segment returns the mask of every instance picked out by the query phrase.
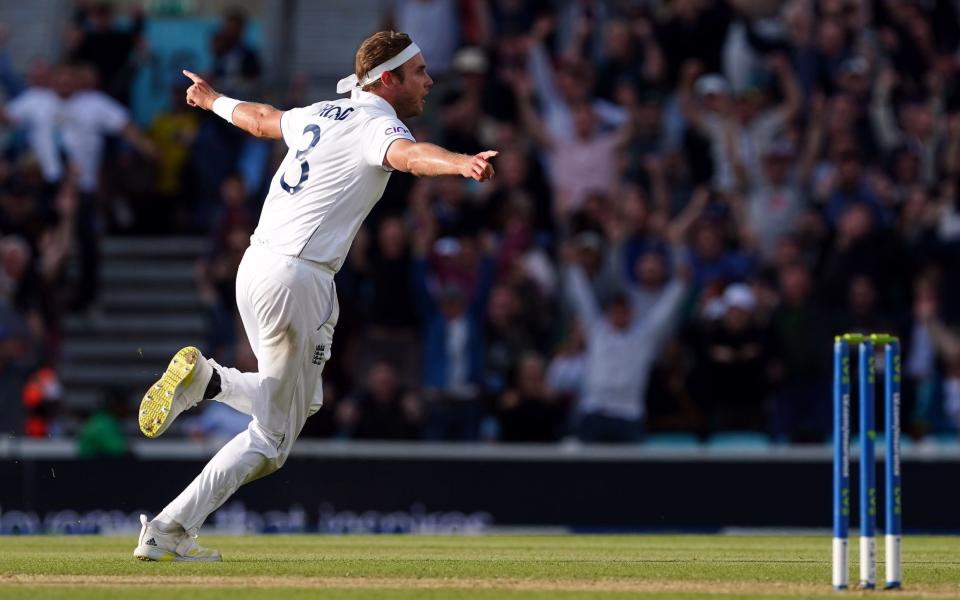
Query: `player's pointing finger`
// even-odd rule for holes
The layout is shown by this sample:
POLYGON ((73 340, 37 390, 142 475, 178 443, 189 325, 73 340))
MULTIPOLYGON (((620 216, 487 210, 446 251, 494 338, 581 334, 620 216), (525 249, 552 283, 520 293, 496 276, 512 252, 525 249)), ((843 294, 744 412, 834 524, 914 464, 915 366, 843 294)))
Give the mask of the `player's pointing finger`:
POLYGON ((185 69, 181 71, 185 76, 192 80, 195 83, 202 83, 205 81, 201 77, 194 73, 185 69))
POLYGON ((497 156, 499 152, 493 150, 489 150, 479 153, 477 156, 481 158, 486 160, 487 159, 497 156))

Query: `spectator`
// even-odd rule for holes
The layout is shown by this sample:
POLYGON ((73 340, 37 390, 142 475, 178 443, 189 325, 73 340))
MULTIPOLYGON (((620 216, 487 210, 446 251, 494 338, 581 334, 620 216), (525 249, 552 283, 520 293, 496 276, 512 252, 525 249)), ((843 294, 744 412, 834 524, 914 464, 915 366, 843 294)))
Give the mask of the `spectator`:
POLYGON ((451 150, 471 154, 481 151, 484 146, 480 139, 484 128, 490 126, 490 117, 510 117, 512 107, 509 103, 511 91, 500 83, 498 79, 488 78, 489 62, 482 49, 474 47, 466 47, 457 52, 452 62, 458 78, 454 81, 455 87, 444 97, 440 117, 443 134, 442 143, 451 150))
MULTIPOLYGON (((479 277, 474 290, 467 290, 459 283, 448 281, 431 291, 431 280, 428 268, 428 252, 432 237, 422 231, 415 242, 412 276, 415 294, 423 328, 424 364, 423 382, 426 402, 424 433, 425 439, 466 441, 479 439, 484 412, 481 395, 483 382, 483 322, 493 277, 493 260, 489 255, 479 258, 479 277)), ((434 250, 445 252, 443 240, 438 240, 434 250)))
POLYGON ((960 431, 960 340, 955 325, 944 320, 940 306, 935 278, 927 274, 918 278, 915 284, 914 320, 913 335, 907 355, 906 371, 917 385, 916 391, 917 401, 915 425, 917 434, 940 431, 951 427, 960 431), (942 373, 937 365, 942 365, 942 373))
POLYGON ((879 281, 883 294, 876 299, 884 307, 894 307, 902 302, 902 291, 891 282, 901 281, 906 268, 906 255, 897 238, 888 231, 878 230, 873 212, 867 204, 859 203, 849 207, 841 216, 834 242, 822 271, 822 291, 828 301, 835 305, 848 299, 849 283, 858 275, 866 275, 870 280, 872 289, 879 281))
POLYGON ((778 275, 780 302, 771 316, 771 355, 769 373, 776 390, 773 399, 770 430, 776 438, 797 442, 819 443, 823 441, 829 430, 829 416, 826 403, 814 401, 827 393, 826 385, 829 370, 825 368, 824 353, 818 349, 830 342, 830 332, 824 330, 818 315, 818 308, 814 301, 814 277, 808 268, 800 264, 793 264, 782 269, 778 275))
POLYGON ((123 399, 116 391, 110 391, 103 406, 94 412, 86 421, 76 436, 77 456, 82 459, 105 458, 120 458, 128 452, 128 446, 122 424, 127 412, 123 399))
POLYGON ((213 56, 212 72, 219 89, 234 97, 254 97, 262 70, 258 52, 247 44, 245 37, 248 17, 242 9, 233 8, 226 11, 220 28, 211 39, 211 49, 213 56))
POLYGON ((131 86, 136 73, 136 61, 133 54, 142 46, 145 21, 142 5, 138 2, 130 3, 130 22, 127 28, 116 27, 112 3, 103 1, 91 2, 77 2, 77 7, 73 17, 72 30, 68 32, 68 45, 71 49, 70 58, 76 61, 93 65, 103 90, 121 104, 129 105, 131 86))
POLYGON ((741 283, 728 286, 722 295, 721 316, 717 321, 702 323, 696 343, 698 353, 696 378, 698 403, 705 409, 709 430, 744 431, 765 431, 767 420, 765 401, 767 386, 766 362, 769 355, 766 337, 756 319, 757 300, 749 286, 741 283))
POLYGON ((928 98, 910 98, 899 104, 899 120, 895 115, 891 96, 898 77, 895 72, 885 71, 880 74, 874 87, 874 93, 870 108, 872 123, 882 151, 891 152, 905 144, 920 156, 922 177, 925 184, 932 185, 936 180, 938 153, 943 144, 946 131, 946 124, 939 99, 935 96, 928 98))
POLYGON ((341 436, 352 439, 393 440, 416 439, 420 437, 423 421, 422 409, 418 396, 400 386, 396 369, 389 362, 379 361, 374 363, 364 379, 368 384, 356 394, 338 405, 337 416, 341 429, 341 436))
POLYGON ((533 112, 525 109, 523 113, 533 134, 550 158, 550 177, 557 210, 561 214, 574 212, 581 207, 587 195, 591 193, 607 194, 613 191, 617 181, 617 153, 623 150, 630 138, 630 129, 626 126, 614 133, 606 134, 597 132, 597 126, 593 110, 587 103, 573 107, 574 137, 563 139, 544 137, 543 130, 532 118, 533 112))
POLYGON ((685 283, 679 278, 673 280, 664 290, 661 297, 648 313, 639 316, 632 308, 628 297, 620 292, 605 299, 602 312, 589 285, 583 268, 575 263, 575 255, 571 247, 565 251, 567 294, 583 327, 587 354, 583 397, 577 409, 579 417, 577 428, 579 439, 591 442, 636 442, 642 438, 645 407, 643 400, 653 362, 664 339, 669 333, 672 322, 671 316, 678 308, 685 292, 685 283))
POLYGON ((535 89, 542 116, 543 130, 542 139, 571 140, 578 136, 573 111, 579 107, 589 107, 597 122, 604 128, 622 126, 627 120, 626 111, 611 102, 600 99, 592 99, 589 95, 592 89, 592 68, 590 64, 576 56, 568 57, 553 68, 544 42, 553 29, 552 18, 540 17, 534 24, 527 45, 527 68, 513 73, 512 82, 517 94, 529 98, 535 89))
POLYGON ((532 228, 533 231, 526 230, 525 234, 533 234, 542 239, 547 239, 554 231, 556 226, 554 219, 550 191, 539 163, 519 148, 506 148, 497 156, 498 164, 497 178, 493 181, 494 189, 487 198, 485 204, 486 224, 495 230, 507 230, 522 224, 517 221, 528 221, 521 226, 532 228))
POLYGON ((746 217, 750 236, 756 240, 758 253, 767 263, 771 260, 780 241, 791 232, 800 215, 805 210, 806 205, 797 176, 790 167, 793 156, 792 148, 787 142, 769 146, 764 154, 762 164, 762 174, 751 181, 746 198, 746 217))
POLYGON ((656 39, 650 17, 640 14, 631 21, 623 20, 610 20, 605 27, 604 38, 605 50, 600 61, 595 84, 595 93, 597 97, 616 102, 615 91, 620 84, 627 83, 634 85, 643 83, 648 85, 659 83, 664 75, 665 59, 656 39))
POLYGON ((145 215, 138 220, 142 222, 155 223, 178 230, 188 229, 193 220, 188 217, 193 198, 188 197, 193 188, 192 184, 189 157, 193 143, 198 133, 200 118, 198 114, 187 106, 183 86, 175 86, 171 88, 169 108, 155 117, 147 133, 148 137, 157 150, 157 171, 155 197, 145 215))
POLYGON ((366 304, 363 311, 365 330, 362 346, 361 370, 365 371, 374 360, 382 360, 398 368, 401 384, 412 387, 419 380, 420 366, 417 312, 415 307, 413 285, 411 277, 412 263, 408 233, 403 220, 396 216, 387 216, 378 223, 375 240, 370 241, 366 230, 361 231, 349 256, 354 270, 364 278, 367 287, 366 304))
POLYGON ((75 85, 72 69, 65 65, 61 65, 49 72, 44 68, 32 70, 29 82, 29 87, 5 105, 0 113, 0 121, 21 128, 25 133, 29 149, 40 164, 45 181, 53 187, 65 176, 65 170, 61 159, 58 138, 62 138, 60 131, 62 125, 58 119, 64 101, 73 93, 75 85))
POLYGON ((702 187, 695 191, 690 203, 683 213, 677 217, 675 226, 684 233, 692 228, 691 259, 695 289, 700 293, 710 294, 729 283, 745 281, 754 271, 754 262, 751 256, 738 248, 732 247, 722 226, 722 222, 718 216, 702 216, 712 195, 707 188, 702 187))
POLYGON ((499 399, 496 412, 500 430, 500 440, 510 442, 548 442, 557 440, 566 416, 566 408, 558 396, 551 391, 545 379, 545 367, 543 359, 537 354, 529 353, 518 358, 513 383, 502 394, 499 399))
POLYGON ((510 377, 522 355, 535 349, 536 345, 531 325, 536 323, 524 318, 520 298, 512 287, 506 285, 494 286, 491 291, 486 313, 485 342, 486 351, 484 369, 486 374, 485 381, 485 389, 489 394, 500 395, 506 388, 510 377))
POLYGON ((836 226, 842 214, 851 206, 855 204, 861 204, 869 207, 874 214, 874 223, 879 226, 884 227, 892 225, 891 213, 888 207, 883 206, 870 181, 864 177, 860 155, 854 147, 841 147, 838 151, 836 172, 826 195, 826 207, 827 215, 831 225, 836 226))
POLYGON ((45 366, 32 373, 27 379, 23 387, 23 403, 26 410, 26 415, 23 432, 26 437, 43 439, 61 437, 63 433, 63 426, 59 419, 63 401, 63 387, 53 369, 45 366))
POLYGON ((783 133, 800 108, 802 101, 801 92, 788 58, 780 53, 769 59, 769 70, 777 76, 783 100, 770 108, 766 106, 764 91, 758 87, 752 87, 741 92, 737 98, 730 99, 729 84, 717 74, 702 75, 693 82, 701 67, 696 62, 685 65, 679 100, 681 108, 690 125, 698 129, 710 142, 714 176, 713 183, 716 189, 725 192, 733 191, 736 182, 759 178, 760 158, 779 135, 783 133), (699 102, 693 98, 694 91, 702 98, 699 102))

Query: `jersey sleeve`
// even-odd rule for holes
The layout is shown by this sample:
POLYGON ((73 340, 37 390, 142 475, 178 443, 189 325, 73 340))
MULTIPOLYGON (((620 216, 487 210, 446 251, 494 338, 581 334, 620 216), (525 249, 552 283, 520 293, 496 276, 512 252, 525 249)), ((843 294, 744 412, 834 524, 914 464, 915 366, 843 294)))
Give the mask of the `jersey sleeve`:
POLYGON ((371 119, 364 128, 361 142, 363 159, 371 166, 379 166, 387 170, 392 170, 384 166, 384 159, 390 144, 399 139, 405 139, 413 142, 417 141, 402 121, 395 117, 381 116, 371 119))

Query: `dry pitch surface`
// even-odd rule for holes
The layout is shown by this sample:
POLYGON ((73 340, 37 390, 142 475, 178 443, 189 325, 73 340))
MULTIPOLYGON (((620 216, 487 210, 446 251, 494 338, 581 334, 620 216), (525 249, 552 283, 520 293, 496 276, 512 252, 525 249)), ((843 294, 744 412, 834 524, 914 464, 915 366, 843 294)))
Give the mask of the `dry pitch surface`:
POLYGON ((629 598, 641 596, 660 598, 841 598, 845 597, 960 598, 960 537, 907 537, 903 543, 905 589, 898 592, 835 592, 830 588, 829 539, 811 537, 645 536, 492 536, 470 537, 385 536, 258 536, 201 538, 202 543, 220 548, 226 560, 218 564, 142 563, 131 558, 134 537, 0 537, 0 599, 50 598, 136 598, 142 600, 178 597, 194 600, 264 598, 467 598, 629 598))

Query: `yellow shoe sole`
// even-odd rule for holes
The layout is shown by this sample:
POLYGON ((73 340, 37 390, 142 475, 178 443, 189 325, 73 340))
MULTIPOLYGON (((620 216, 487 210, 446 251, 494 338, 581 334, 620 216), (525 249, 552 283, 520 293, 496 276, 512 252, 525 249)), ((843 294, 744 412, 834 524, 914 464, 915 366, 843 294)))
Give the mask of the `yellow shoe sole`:
POLYGON ((139 413, 139 426, 142 433, 149 438, 155 438, 162 434, 171 412, 172 405, 178 386, 189 384, 193 377, 195 364, 201 355, 197 347, 184 347, 175 354, 163 375, 146 393, 141 403, 139 413))

